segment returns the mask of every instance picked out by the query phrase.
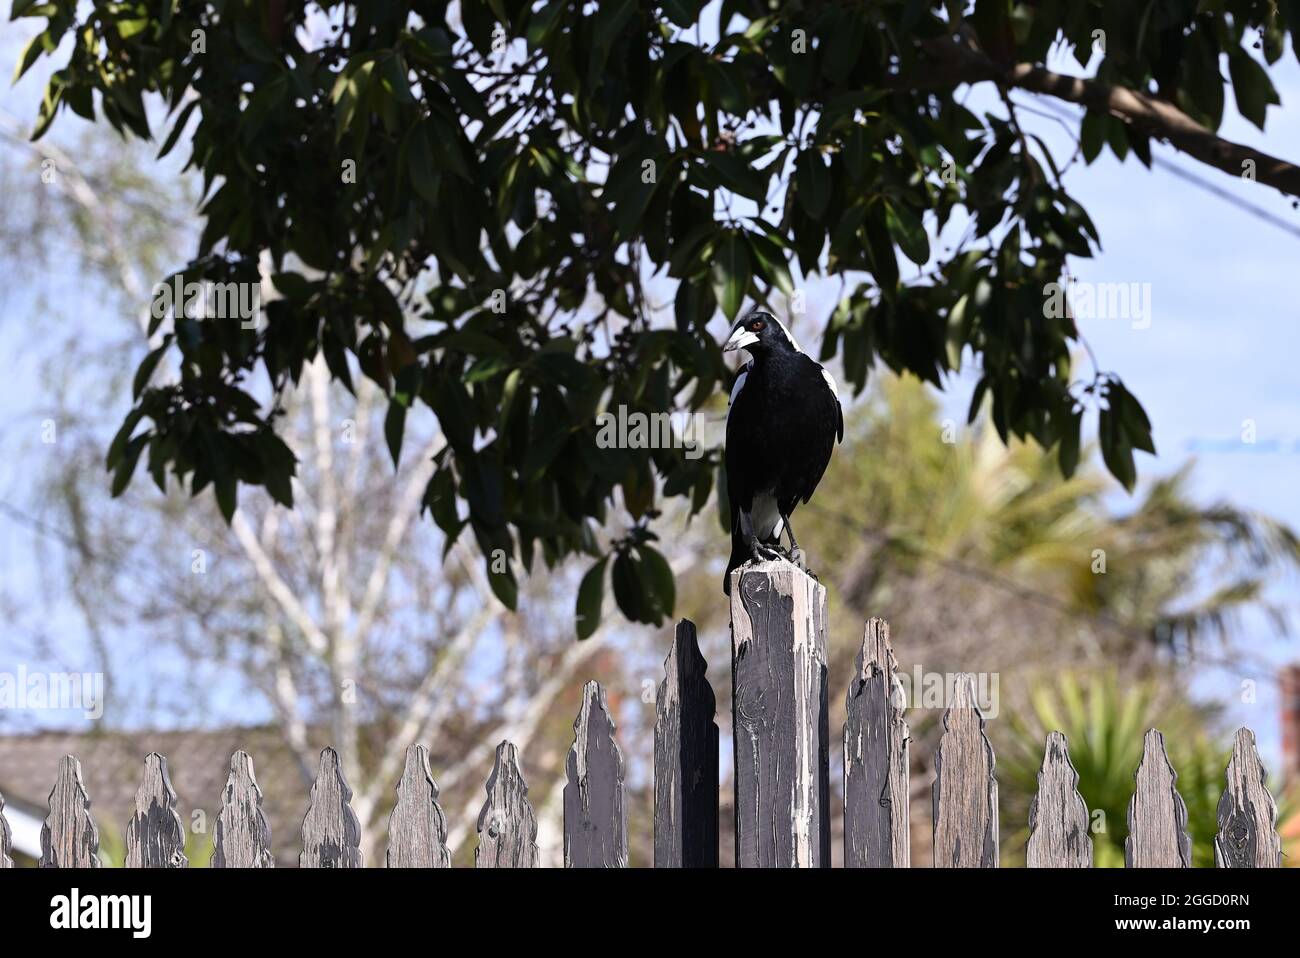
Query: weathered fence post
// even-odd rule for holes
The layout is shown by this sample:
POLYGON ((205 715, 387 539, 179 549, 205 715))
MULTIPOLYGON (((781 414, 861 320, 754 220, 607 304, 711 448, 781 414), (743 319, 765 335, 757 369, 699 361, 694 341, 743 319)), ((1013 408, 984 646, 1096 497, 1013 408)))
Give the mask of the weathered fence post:
POLYGON ((1093 845, 1090 833, 1087 806, 1077 789, 1079 777, 1070 760, 1066 736, 1058 731, 1052 731, 1047 736, 1043 763, 1038 774, 1038 790, 1030 805, 1029 816, 1030 833, 1026 851, 1026 866, 1032 868, 1091 868, 1093 863, 1093 845))
POLYGON ((9 827, 4 815, 4 798, 0 793, 0 868, 14 868, 14 863, 10 856, 11 844, 11 835, 9 827))
POLYGON ((300 855, 300 868, 360 868, 363 864, 360 848, 360 828, 358 820, 350 805, 352 792, 345 779, 337 752, 330 746, 321 751, 317 778, 311 790, 310 803, 302 828, 303 849, 300 855))
POLYGON ((680 867, 718 867, 719 731, 715 721, 716 699, 706 675, 707 664, 700 651, 694 623, 684 619, 677 623, 673 644, 665 662, 665 678, 658 688, 654 737, 654 866, 659 868, 680 867))
POLYGON ((1161 733, 1151 728, 1145 735, 1143 756, 1135 773, 1135 792, 1129 805, 1128 820, 1129 834, 1125 843, 1126 868, 1172 867, 1186 868, 1191 866, 1191 847, 1187 827, 1187 808, 1176 787, 1177 775, 1168 758, 1161 733))
POLYGON ((232 754, 228 778, 222 794, 221 808, 214 829, 214 845, 211 863, 212 868, 273 868, 275 864, 271 846, 271 830, 262 809, 263 794, 255 779, 253 761, 246 752, 239 750, 232 754))
POLYGON ((910 862, 909 791, 909 729, 903 718, 906 702, 896 676, 896 662, 889 639, 889 625, 884 619, 872 618, 867 622, 855 670, 846 695, 846 720, 843 730, 844 766, 844 867, 908 867, 910 862))
POLYGON ((166 757, 152 751, 145 757, 145 769, 141 783, 135 795, 133 814, 126 827, 126 851, 125 868, 186 868, 189 863, 184 851, 186 830, 176 810, 177 796, 170 782, 166 757))
POLYGON ((994 753, 985 733, 985 720, 977 702, 976 677, 968 672, 957 675, 953 690, 953 698, 943 717, 944 731, 935 755, 935 778, 932 792, 934 867, 997 868, 999 863, 998 798, 994 753))
POLYGON ((386 865, 390 868, 420 867, 427 868, 450 868, 450 855, 446 846, 447 826, 444 813, 437 801, 438 788, 432 776, 426 747, 419 744, 408 746, 403 774, 397 786, 397 799, 389 820, 389 844, 386 855, 386 865))
POLYGON ((828 702, 826 680, 826 592, 821 585, 789 561, 749 562, 732 574, 731 602, 736 862, 738 867, 830 867, 828 702))
POLYGON ((475 852, 475 865, 479 868, 532 868, 538 866, 537 823, 534 811, 527 797, 528 788, 520 769, 516 745, 503 740, 497 747, 494 766, 486 784, 487 798, 477 820, 479 844, 475 852))
POLYGON ((614 737, 616 725, 609 713, 605 690, 596 681, 589 681, 583 689, 583 704, 574 725, 575 739, 566 763, 567 782, 563 791, 564 825, 564 858, 566 867, 627 867, 627 827, 624 797, 624 759, 614 737))
POLYGON ((60 762, 56 783, 49 796, 49 813, 42 827, 40 868, 100 867, 98 830, 89 810, 90 802, 81 780, 80 762, 74 757, 68 754, 60 762))
POLYGON ((1265 784, 1266 774, 1256 749, 1255 738, 1251 730, 1243 727, 1236 732, 1231 759, 1226 770, 1227 786, 1217 806, 1218 832, 1215 839, 1215 857, 1217 868, 1278 868, 1282 866, 1280 837, 1276 831, 1277 807, 1265 784))

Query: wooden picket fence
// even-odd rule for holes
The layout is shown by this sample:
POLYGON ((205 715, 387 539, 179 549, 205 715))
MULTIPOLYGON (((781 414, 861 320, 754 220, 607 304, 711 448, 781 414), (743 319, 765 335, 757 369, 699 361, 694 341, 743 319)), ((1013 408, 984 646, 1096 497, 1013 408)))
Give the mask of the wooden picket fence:
MULTIPOLYGON (((737 572, 732 593, 732 649, 736 865, 743 867, 820 867, 830 865, 829 789, 825 593, 821 586, 786 562, 752 564, 737 572)), ((873 618, 867 626, 846 698, 847 716, 843 730, 844 862, 846 867, 909 867, 909 728, 887 623, 873 618)), ((654 737, 654 863, 657 868, 718 866, 719 742, 714 696, 692 622, 683 619, 677 626, 657 698, 654 737)), ((998 867, 998 781, 972 674, 963 674, 954 684, 933 766, 933 846, 935 867, 998 867)), ((567 760, 563 804, 565 866, 620 867, 628 865, 624 762, 602 686, 588 682, 567 760)), ((1219 867, 1281 867, 1276 811, 1250 729, 1237 733, 1218 812, 1215 858, 1219 867)), ((1128 816, 1127 867, 1189 867, 1192 859, 1186 812, 1160 731, 1147 731, 1128 816)), ((1091 867, 1093 860, 1089 816, 1063 734, 1048 734, 1036 795, 1029 811, 1028 867, 1091 867)), ((514 744, 499 744, 478 823, 477 868, 534 867, 538 864, 537 823, 514 744)), ((386 867, 448 867, 447 828, 425 746, 410 745, 389 821, 386 867)), ((302 826, 301 867, 361 868, 360 830, 337 753, 325 748, 302 826)), ((185 836, 164 756, 150 753, 126 831, 126 867, 186 867, 185 836)), ((234 753, 214 832, 213 867, 274 867, 269 830, 250 755, 234 753)), ((98 836, 77 758, 67 755, 60 764, 41 838, 41 867, 98 867, 98 836)), ((0 797, 0 867, 11 867, 8 830, 0 797)))

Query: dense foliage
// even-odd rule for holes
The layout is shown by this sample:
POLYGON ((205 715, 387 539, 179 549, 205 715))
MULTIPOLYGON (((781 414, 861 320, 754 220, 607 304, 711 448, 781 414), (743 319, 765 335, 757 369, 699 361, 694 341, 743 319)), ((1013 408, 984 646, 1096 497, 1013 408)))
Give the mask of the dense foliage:
MULTIPOLYGON (((1240 112, 1259 125, 1276 95, 1253 47, 1273 63, 1300 19, 1296 5, 1205 0, 750 2, 704 4, 495 0, 305 4, 296 0, 149 0, 87 4, 14 0, 13 13, 49 21, 19 62, 20 75, 45 53, 60 58, 39 111, 37 136, 65 109, 142 138, 160 132, 164 155, 184 140, 205 187, 200 248, 182 271, 186 281, 258 283, 268 261, 277 294, 260 325, 184 316, 155 318, 157 344, 136 375, 134 404, 107 457, 116 489, 125 488, 141 459, 160 488, 172 472, 196 494, 211 485, 227 518, 244 482, 290 506, 295 460, 276 433, 277 405, 255 399, 258 381, 281 391, 318 355, 345 385, 360 370, 390 396, 385 436, 398 459, 407 415, 421 404, 434 412, 446 439, 423 502, 452 542, 468 526, 482 549, 496 594, 513 605, 516 578, 502 555, 528 566, 583 551, 598 558, 579 596, 580 631, 593 629, 607 571, 620 607, 633 620, 659 622, 673 607, 673 576, 652 543, 657 496, 685 496, 700 510, 716 484, 717 453, 693 459, 674 449, 598 448, 594 420, 599 408, 700 409, 727 376, 709 319, 735 316, 745 300, 796 295, 796 273, 844 276, 846 294, 826 326, 820 355, 840 358, 847 381, 860 390, 874 361, 938 384, 965 360, 980 364, 971 415, 988 399, 997 431, 1054 448, 1067 475, 1077 466, 1083 416, 1098 415, 1101 451, 1112 474, 1132 488, 1135 450, 1153 451, 1146 414, 1115 374, 1094 368, 1080 379, 1069 362, 1080 335, 1069 315, 1046 316, 1044 287, 1061 280, 1069 256, 1090 256, 1098 230, 1062 185, 1062 165, 1021 128, 1007 90, 1014 64, 1041 64, 1057 42, 1084 64, 1104 45, 1096 80, 1161 96, 1212 131, 1224 113, 1223 53, 1240 112), (978 114, 961 105, 959 85, 984 79, 1001 85, 1004 110, 978 114), (656 324, 646 282, 655 274, 676 281, 673 325, 656 324), (955 216, 971 224, 960 243, 938 256, 926 236, 955 216), (627 509, 628 534, 605 546, 594 534, 615 502, 627 509), (150 381, 164 355, 179 369, 170 381, 150 381), (167 105, 165 121, 147 104, 154 93, 167 105), (898 255, 918 266, 905 280, 898 255)), ((1091 109, 1080 128, 1080 153, 1089 162, 1105 148, 1150 163, 1149 128, 1091 109)))

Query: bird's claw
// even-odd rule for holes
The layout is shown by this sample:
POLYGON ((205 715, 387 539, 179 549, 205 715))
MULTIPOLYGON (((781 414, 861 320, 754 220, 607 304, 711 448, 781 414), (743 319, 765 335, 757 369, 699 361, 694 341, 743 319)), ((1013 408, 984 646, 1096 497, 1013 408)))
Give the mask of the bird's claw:
POLYGON ((755 539, 750 545, 751 555, 755 561, 776 561, 783 557, 780 551, 776 549, 762 544, 755 539))

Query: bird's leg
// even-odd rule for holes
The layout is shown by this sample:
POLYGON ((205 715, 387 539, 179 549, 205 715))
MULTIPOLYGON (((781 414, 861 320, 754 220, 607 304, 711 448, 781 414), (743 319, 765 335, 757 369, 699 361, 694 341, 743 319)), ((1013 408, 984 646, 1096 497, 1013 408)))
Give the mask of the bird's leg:
POLYGON ((789 557, 791 561, 802 570, 806 572, 805 559, 803 552, 798 546, 792 526, 788 515, 782 514, 781 517, 784 529, 789 539, 790 547, 789 557))
POLYGON ((773 560, 779 558, 779 553, 772 549, 760 543, 753 528, 752 520, 749 512, 741 508, 739 512, 741 532, 742 536, 747 543, 751 553, 752 558, 756 561, 773 560))

